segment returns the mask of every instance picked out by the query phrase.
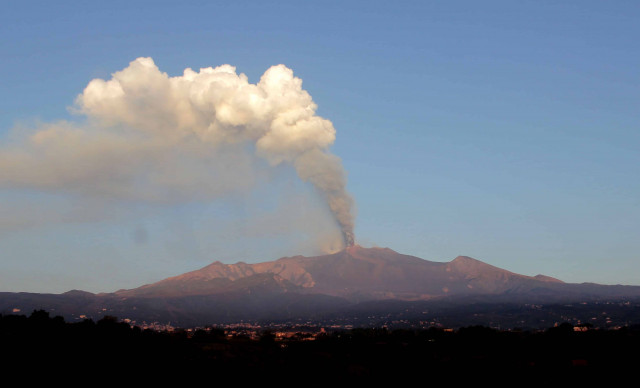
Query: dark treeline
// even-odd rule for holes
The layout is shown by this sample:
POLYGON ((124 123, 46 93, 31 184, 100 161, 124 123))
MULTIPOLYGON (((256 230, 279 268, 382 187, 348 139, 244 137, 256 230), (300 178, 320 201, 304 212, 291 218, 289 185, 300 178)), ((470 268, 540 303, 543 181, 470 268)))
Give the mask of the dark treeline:
POLYGON ((108 375, 133 372, 161 378, 166 374, 184 374, 188 376, 214 375, 237 376, 242 379, 311 379, 310 383, 344 378, 373 379, 442 376, 446 374, 453 379, 468 377, 467 373, 481 373, 486 376, 496 373, 523 373, 530 377, 542 378, 549 372, 581 376, 600 371, 626 373, 639 364, 640 328, 630 327, 614 330, 592 330, 578 332, 568 323, 540 332, 500 331, 481 326, 473 326, 450 331, 434 328, 423 330, 356 329, 322 334, 313 341, 306 341, 302 335, 276 342, 275 335, 266 329, 257 341, 242 336, 227 337, 222 329, 199 330, 189 336, 186 331, 159 332, 132 327, 110 316, 95 322, 88 320, 76 323, 66 323, 62 317, 50 317, 46 311, 35 311, 28 317, 21 315, 0 316, 0 344, 4 358, 11 361, 4 366, 30 367, 35 370, 64 371, 74 370, 89 371, 108 375))

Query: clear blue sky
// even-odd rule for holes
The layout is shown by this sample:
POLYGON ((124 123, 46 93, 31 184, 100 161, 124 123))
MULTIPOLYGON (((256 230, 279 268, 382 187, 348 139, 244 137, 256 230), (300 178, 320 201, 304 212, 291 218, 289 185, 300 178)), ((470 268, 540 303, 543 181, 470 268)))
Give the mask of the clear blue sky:
MULTIPOLYGON (((414 1, 331 1, 135 2, 22 2, 6 3, 0 13, 0 145, 9 143, 19 130, 58 120, 79 120, 67 110, 92 78, 106 79, 138 57, 152 57, 159 68, 173 77, 186 69, 231 64, 255 82, 271 65, 284 64, 291 68, 318 105, 318 114, 332 121, 338 133, 332 151, 341 158, 348 173, 348 188, 357 202, 356 239, 361 245, 379 245, 434 261, 448 261, 463 254, 515 272, 531 275, 542 273, 570 282, 640 284, 640 3, 633 1, 414 1)), ((289 185, 295 186, 294 207, 318 206, 307 187, 284 178, 243 198, 209 203, 185 203, 163 208, 139 206, 133 210, 77 222, 59 216, 73 210, 73 199, 63 194, 0 188, 0 259, 0 291, 62 292, 74 288, 97 292, 129 288, 202 267, 213 261, 263 261, 294 254, 314 254, 289 230, 268 230, 289 185), (21 221, 15 209, 27 209, 36 202, 64 209, 48 222, 21 221), (251 198, 271 198, 257 206, 251 198)))

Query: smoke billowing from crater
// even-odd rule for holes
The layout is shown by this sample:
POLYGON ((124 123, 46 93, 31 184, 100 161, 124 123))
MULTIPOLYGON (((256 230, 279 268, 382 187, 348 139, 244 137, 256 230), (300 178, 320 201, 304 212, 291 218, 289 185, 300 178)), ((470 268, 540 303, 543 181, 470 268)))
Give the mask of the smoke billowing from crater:
POLYGON ((59 122, 41 125, 27 137, 0 148, 0 188, 22 188, 67 193, 84 197, 163 202, 210 199, 250 190, 258 172, 252 164, 253 158, 264 159, 271 168, 283 164, 292 165, 300 179, 311 183, 326 201, 343 235, 344 245, 352 245, 354 224, 353 200, 346 190, 346 175, 340 159, 328 150, 335 140, 336 132, 331 122, 315 114, 317 106, 290 69, 282 65, 273 66, 265 72, 256 84, 250 84, 246 75, 237 73, 233 66, 227 65, 195 71, 187 68, 181 76, 171 77, 160 71, 151 58, 138 58, 108 80, 94 79, 77 98, 73 111, 86 116, 86 123, 59 122))

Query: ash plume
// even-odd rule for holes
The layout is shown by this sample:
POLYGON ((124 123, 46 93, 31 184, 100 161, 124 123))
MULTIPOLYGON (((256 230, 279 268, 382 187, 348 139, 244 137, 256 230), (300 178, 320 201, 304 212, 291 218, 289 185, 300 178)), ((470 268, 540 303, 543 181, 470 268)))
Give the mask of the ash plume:
POLYGON ((151 58, 137 58, 124 69, 114 73, 109 80, 93 79, 77 98, 72 111, 86 117, 86 123, 62 122, 43 124, 26 136, 0 148, 0 188, 21 188, 68 193, 82 197, 153 201, 213 199, 232 193, 250 190, 257 173, 252 161, 256 157, 265 160, 270 167, 290 164, 301 179, 312 184, 326 201, 342 233, 344 246, 352 245, 354 224, 353 200, 346 190, 346 176, 341 160, 328 150, 335 140, 336 132, 331 121, 316 115, 317 106, 292 70, 283 65, 270 67, 255 84, 249 83, 246 75, 236 73, 235 67, 228 65, 193 70, 188 67, 181 76, 171 77, 160 71, 151 58))

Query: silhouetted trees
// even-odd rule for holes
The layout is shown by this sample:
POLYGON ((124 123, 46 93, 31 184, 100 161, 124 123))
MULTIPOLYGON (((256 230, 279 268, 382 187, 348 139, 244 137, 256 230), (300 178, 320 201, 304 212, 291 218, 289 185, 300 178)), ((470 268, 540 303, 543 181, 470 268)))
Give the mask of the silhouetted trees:
POLYGON ((59 316, 52 317, 45 311, 37 310, 28 317, 21 315, 0 315, 0 344, 4 356, 9 356, 10 365, 29 365, 36 368, 55 365, 107 373, 153 370, 160 374, 185 368, 195 373, 213 373, 217 371, 242 376, 253 375, 265 378, 282 375, 303 377, 313 375, 328 379, 351 377, 378 379, 396 375, 409 376, 439 375, 447 371, 460 370, 486 372, 504 371, 533 373, 585 370, 632 370, 640 359, 636 351, 640 343, 640 327, 630 327, 617 330, 575 330, 572 324, 562 324, 542 332, 501 331, 481 326, 472 326, 453 331, 431 328, 427 330, 388 330, 384 328, 364 328, 327 333, 310 342, 308 336, 294 336, 287 340, 279 340, 272 331, 266 329, 256 341, 245 338, 228 338, 221 329, 199 330, 188 336, 186 331, 159 332, 133 327, 109 315, 96 322, 88 320, 68 324, 59 316))

